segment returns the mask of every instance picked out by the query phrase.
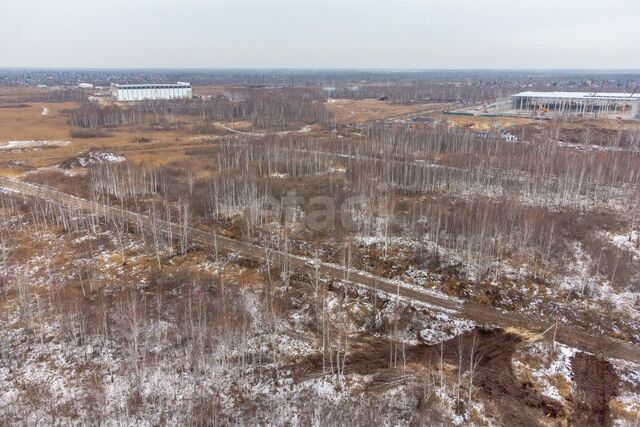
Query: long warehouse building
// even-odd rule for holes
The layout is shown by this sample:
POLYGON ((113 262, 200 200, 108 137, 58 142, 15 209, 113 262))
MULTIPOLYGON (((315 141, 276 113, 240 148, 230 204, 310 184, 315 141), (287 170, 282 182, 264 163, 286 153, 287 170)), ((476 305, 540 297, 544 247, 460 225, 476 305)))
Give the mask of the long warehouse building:
POLYGON ((186 99, 192 97, 192 88, 190 83, 184 82, 178 82, 174 84, 111 84, 111 94, 117 101, 124 102, 131 102, 149 100, 159 100, 186 99))
POLYGON ((539 116, 588 116, 633 119, 638 119, 640 112, 640 93, 605 93, 583 92, 539 92, 529 91, 511 95, 512 108, 520 114, 531 114, 539 116))

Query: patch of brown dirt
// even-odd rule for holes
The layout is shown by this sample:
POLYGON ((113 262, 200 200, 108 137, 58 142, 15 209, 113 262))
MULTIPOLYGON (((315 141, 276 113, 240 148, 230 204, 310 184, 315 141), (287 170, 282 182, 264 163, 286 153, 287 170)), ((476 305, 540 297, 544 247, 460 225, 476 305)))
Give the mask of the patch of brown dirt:
POLYGON ((611 398, 617 394, 619 381, 611 364, 607 361, 590 354, 580 352, 574 356, 571 363, 573 374, 573 378, 576 384, 576 390, 574 394, 574 407, 569 420, 571 425, 580 426, 584 425, 595 426, 612 426, 609 404, 611 398))
POLYGON ((521 126, 529 123, 533 120, 527 118, 511 117, 495 117, 473 116, 456 116, 452 115, 438 114, 436 117, 449 123, 450 125, 480 131, 490 130, 495 128, 502 129, 509 128, 513 126, 521 126))
MULTIPOLYGON (((407 347, 405 351, 407 365, 414 363, 426 365, 430 359, 434 367, 439 363, 441 351, 444 363, 457 365, 459 346, 462 345, 463 363, 463 372, 468 369, 469 362, 468 358, 475 335, 475 353, 479 358, 479 363, 474 376, 474 388, 480 392, 484 401, 489 403, 485 408, 487 414, 500 421, 502 425, 517 426, 539 425, 540 419, 557 419, 564 418, 566 414, 561 404, 537 393, 530 384, 520 382, 513 373, 511 359, 517 345, 522 342, 519 336, 499 330, 478 329, 445 342, 441 345, 418 345, 407 347)), ((382 340, 369 340, 354 343, 347 357, 346 371, 350 373, 367 374, 381 373, 389 369, 389 342, 382 340)), ((320 374, 322 366, 322 355, 314 355, 293 366, 294 380, 299 380, 320 374)))
MULTIPOLYGON (((565 416, 564 410, 561 404, 537 393, 530 384, 522 383, 514 376, 511 360, 516 347, 522 341, 519 336, 498 330, 477 329, 462 335, 462 346, 464 355, 469 355, 474 335, 476 333, 476 343, 475 352, 479 357, 479 364, 474 379, 475 386, 484 396, 484 401, 492 403, 486 406, 486 412, 495 419, 499 419, 503 425, 521 426, 538 425, 540 419, 545 418, 557 419, 565 416)), ((459 338, 458 337, 443 343, 443 355, 445 360, 451 363, 457 363, 459 338)), ((440 356, 440 345, 429 346, 434 361, 440 356)), ((466 370, 467 360, 463 366, 466 370)))

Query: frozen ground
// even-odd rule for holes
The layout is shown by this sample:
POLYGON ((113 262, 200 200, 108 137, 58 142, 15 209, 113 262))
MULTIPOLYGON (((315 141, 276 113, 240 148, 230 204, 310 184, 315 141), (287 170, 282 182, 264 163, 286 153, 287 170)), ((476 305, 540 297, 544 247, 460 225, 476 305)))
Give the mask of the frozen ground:
POLYGON ((101 163, 117 163, 125 161, 126 158, 113 152, 97 151, 90 151, 75 156, 62 162, 59 166, 64 169, 82 168, 86 168, 91 165, 101 163))
MULTIPOLYGON (((387 367, 387 345, 421 351, 424 346, 451 340, 477 326, 472 323, 455 319, 445 313, 432 313, 428 307, 396 300, 393 295, 376 294, 335 284, 322 299, 309 283, 267 285, 265 265, 257 266, 227 254, 218 260, 197 250, 183 256, 164 248, 162 270, 158 272, 150 244, 134 234, 121 236, 106 228, 96 233, 64 233, 55 228, 19 226, 13 222, 16 239, 15 259, 7 270, 11 277, 11 297, 2 301, 2 321, 5 326, 0 332, 0 418, 8 423, 23 419, 33 424, 96 420, 108 424, 188 424, 198 417, 245 424, 321 424, 339 408, 357 418, 370 413, 374 424, 410 425, 415 419, 420 393, 430 393, 429 407, 450 424, 467 425, 467 415, 455 406, 460 400, 455 386, 457 367, 449 362, 442 364, 444 374, 439 378, 437 362, 432 365, 434 380, 428 381, 423 357, 404 366, 387 367), (317 361, 323 347, 318 309, 326 310, 333 362, 346 342, 352 346, 346 356, 346 374, 317 371, 317 361), (379 351, 382 342, 385 369, 361 372, 359 351, 379 351), (108 298, 106 327, 99 320, 100 298, 108 298), (376 347, 365 347, 371 339, 376 347), (229 317, 220 315, 230 309, 229 317)), ((547 343, 536 343, 518 350, 512 366, 518 378, 531 384, 544 396, 569 408, 576 389, 572 378, 571 361, 577 350, 558 345, 555 352, 549 352, 547 343)), ((621 366, 619 375, 626 379, 614 403, 620 406, 613 419, 624 421, 637 412, 636 365, 621 366)), ((482 423, 496 423, 493 403, 479 386, 473 394, 472 417, 482 423)), ((417 289, 438 278, 428 271, 414 268, 397 280, 417 289)), ((586 269, 579 261, 571 276, 582 277, 586 269)), ((576 246, 577 258, 588 261, 576 246)), ((383 244, 373 239, 366 244, 383 244)))
POLYGON ((21 141, 9 141, 5 143, 0 143, 0 150, 24 150, 37 149, 49 147, 56 147, 63 146, 71 144, 71 141, 42 140, 23 140, 21 141))

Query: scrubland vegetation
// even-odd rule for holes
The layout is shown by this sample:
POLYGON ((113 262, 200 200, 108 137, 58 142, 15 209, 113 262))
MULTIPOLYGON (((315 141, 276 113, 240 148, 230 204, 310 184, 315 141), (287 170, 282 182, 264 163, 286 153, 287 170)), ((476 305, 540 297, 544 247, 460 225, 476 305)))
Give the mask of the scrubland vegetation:
MULTIPOLYGON (((0 357, 0 419, 6 423, 89 422, 159 424, 437 425, 634 424, 640 412, 637 363, 611 359, 606 345, 589 354, 557 340, 556 333, 566 327, 637 346, 640 336, 640 218, 640 126, 633 122, 500 120, 464 124, 431 108, 439 102, 485 102, 524 85, 517 77, 498 85, 477 77, 469 84, 434 76, 373 84, 335 80, 310 81, 299 87, 251 87, 245 83, 218 82, 213 95, 181 101, 110 105, 75 98, 69 91, 51 92, 47 102, 76 102, 63 111, 72 148, 11 151, 7 168, 18 171, 21 179, 149 218, 136 223, 111 211, 73 207, 49 197, 30 197, 11 191, 1 192, 0 357), (358 270, 407 288, 548 324, 545 334, 534 333, 518 324, 511 328, 477 321, 388 292, 371 290, 349 280, 349 272, 358 270), (250 257, 193 238, 196 229, 255 245, 262 255, 250 257), (326 263, 345 269, 344 280, 328 280, 318 267, 302 271, 274 253, 303 257, 311 267, 326 263), (377 102, 376 119, 360 123, 337 120, 329 99, 351 99, 345 117, 366 117, 366 108, 377 102), (421 104, 398 115, 398 104, 421 104), (516 142, 504 138, 505 132, 519 136, 516 142), (391 105, 388 116, 380 118, 385 105, 391 105)), ((530 83, 542 88, 553 84, 544 76, 530 83)), ((11 102, 42 102, 43 93, 36 98, 11 102)), ((569 89, 585 84, 562 81, 569 89)))

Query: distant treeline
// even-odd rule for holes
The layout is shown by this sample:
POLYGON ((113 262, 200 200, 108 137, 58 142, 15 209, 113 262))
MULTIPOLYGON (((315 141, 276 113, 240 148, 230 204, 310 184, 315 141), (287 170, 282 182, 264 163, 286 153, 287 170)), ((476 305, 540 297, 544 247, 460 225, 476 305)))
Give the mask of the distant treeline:
POLYGON ((633 91, 631 86, 622 86, 613 82, 604 82, 596 89, 585 82, 568 82, 560 83, 556 82, 536 81, 526 85, 518 81, 507 81, 493 82, 477 81, 449 82, 416 80, 405 83, 397 84, 381 84, 346 86, 324 88, 328 95, 334 98, 361 99, 378 99, 383 98, 391 102, 403 104, 418 102, 458 102, 471 103, 488 102, 526 90, 553 91, 616 92, 633 91))
POLYGON ((40 84, 67 86, 75 86, 80 82, 90 82, 96 85, 107 86, 111 83, 174 83, 178 81, 188 81, 195 85, 227 85, 265 87, 287 87, 356 85, 376 82, 417 85, 421 83, 456 83, 476 85, 493 85, 499 82, 513 83, 522 87, 532 84, 538 84, 548 87, 555 85, 561 87, 588 86, 602 88, 614 85, 621 91, 632 90, 640 80, 640 73, 603 72, 585 71, 540 71, 524 70, 520 71, 492 70, 313 70, 276 69, 176 70, 25 70, 12 70, 0 70, 0 85, 13 86, 33 86, 40 84))
POLYGON ((269 90, 249 89, 234 92, 225 96, 219 96, 207 99, 160 101, 136 103, 125 107, 114 106, 102 107, 92 104, 87 104, 69 112, 69 125, 86 128, 105 127, 112 127, 125 125, 140 124, 144 115, 152 115, 157 123, 169 123, 175 121, 175 115, 187 115, 200 116, 203 121, 228 121, 249 120, 255 127, 283 129, 310 123, 330 123, 332 116, 324 107, 322 96, 319 91, 294 89, 269 90))

